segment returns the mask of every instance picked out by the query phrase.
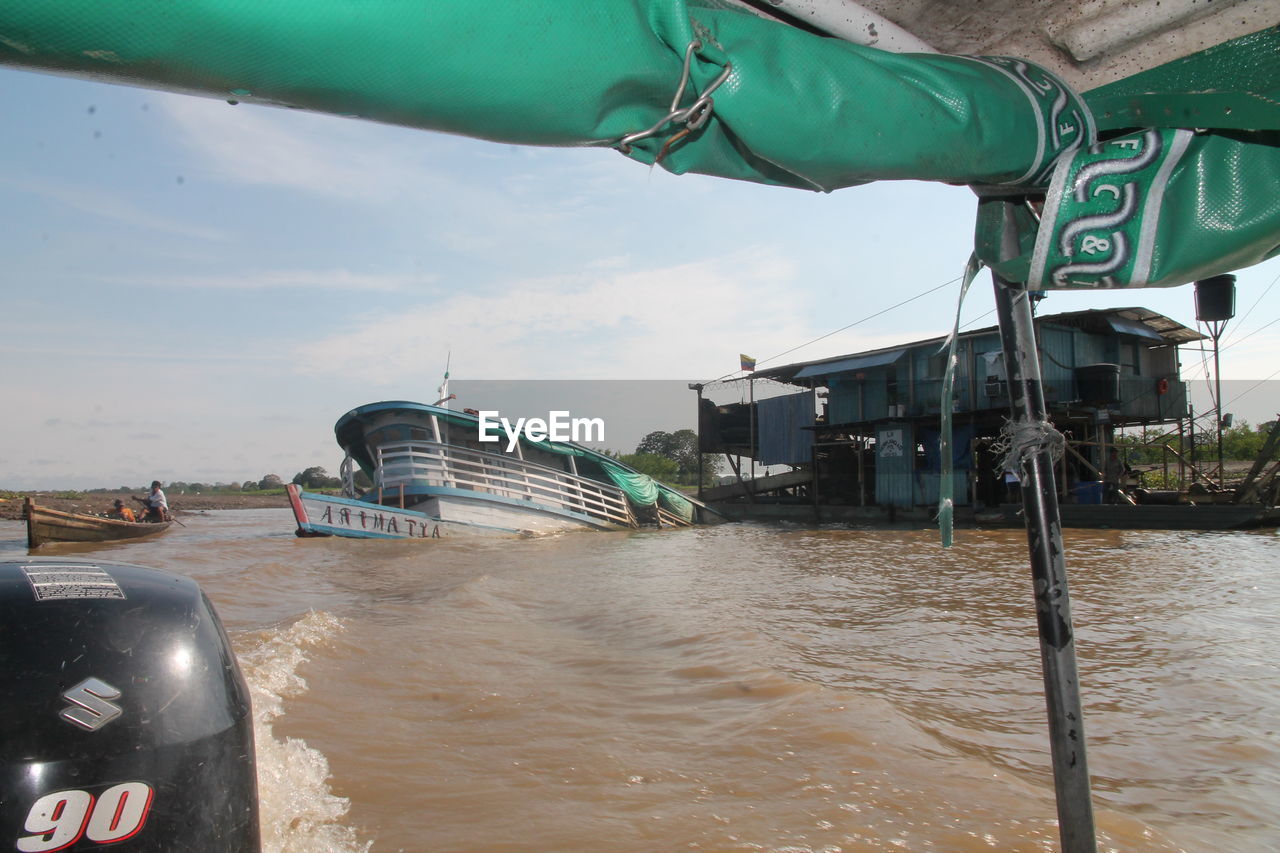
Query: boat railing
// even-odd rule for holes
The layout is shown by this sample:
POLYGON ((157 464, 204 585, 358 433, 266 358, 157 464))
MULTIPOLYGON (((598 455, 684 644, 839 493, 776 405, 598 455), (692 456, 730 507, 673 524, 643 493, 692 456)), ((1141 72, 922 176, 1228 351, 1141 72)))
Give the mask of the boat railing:
POLYGON ((580 513, 611 523, 634 527, 636 522, 624 495, 617 487, 514 457, 472 450, 433 442, 414 441, 410 442, 390 442, 376 447, 378 467, 377 485, 387 492, 413 484, 474 491, 580 513))

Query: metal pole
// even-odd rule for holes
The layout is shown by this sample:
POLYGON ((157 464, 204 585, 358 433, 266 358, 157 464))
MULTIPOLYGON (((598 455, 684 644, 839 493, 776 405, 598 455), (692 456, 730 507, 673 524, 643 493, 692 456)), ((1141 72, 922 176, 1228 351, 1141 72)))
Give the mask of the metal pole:
POLYGON ((1194 406, 1189 403, 1188 408, 1189 438, 1190 436, 1189 453, 1192 471, 1192 482, 1198 482, 1199 476, 1197 461, 1195 431, 1195 419, 1194 406))
MULTIPOLYGON (((1079 686, 1059 508, 1050 451, 1042 446, 1028 461, 1021 476, 1021 490, 1035 600, 1061 846, 1064 853, 1096 853, 1096 835, 1092 809, 1083 716, 1079 686)), ((996 307, 1007 374, 1011 413, 1016 424, 1046 423, 1048 419, 1029 293, 993 274, 996 307)), ((1006 215, 1001 244, 1002 257, 1013 257, 1018 253, 1017 235, 1012 216, 1006 215)), ((1008 204, 1012 202, 993 200, 985 203, 1008 204)))
MULTIPOLYGON (((749 422, 750 428, 749 432, 751 465, 750 466, 751 477, 753 482, 755 478, 756 448, 756 438, 755 434, 756 428, 756 411, 754 397, 754 373, 749 379, 749 422)), ((752 486, 754 492, 754 482, 752 486)))
MULTIPOLYGON (((1021 490, 1034 590, 1061 843, 1064 853, 1094 853, 1096 847, 1082 710, 1079 688, 1059 510, 1052 461, 1048 449, 1041 449, 1024 468, 1021 490)), ((1047 417, 1028 292, 993 276, 1001 337, 1008 372, 1011 409, 1015 422, 1043 422, 1047 417)))
POLYGON ((1212 332, 1214 347, 1215 405, 1217 454, 1220 487, 1225 487, 1225 478, 1222 427, 1222 404, 1219 354, 1219 342, 1222 330, 1221 324, 1214 322, 1212 326, 1212 332))
POLYGON ((696 443, 698 464, 697 469, 697 498, 702 501, 704 486, 704 464, 701 435, 702 415, 703 385, 697 384, 689 386, 696 390, 697 396, 697 402, 696 423, 698 427, 696 443))

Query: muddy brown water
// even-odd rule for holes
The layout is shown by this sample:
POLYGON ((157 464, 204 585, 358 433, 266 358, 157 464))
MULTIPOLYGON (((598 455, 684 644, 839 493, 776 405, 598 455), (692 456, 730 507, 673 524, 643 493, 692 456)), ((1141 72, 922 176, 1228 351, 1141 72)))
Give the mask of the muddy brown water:
MULTIPOLYGON (((1025 544, 1021 531, 959 531, 955 548, 941 549, 936 532, 727 526, 703 529, 485 542, 298 540, 286 510, 256 509, 184 515, 186 525, 145 543, 41 548, 41 554, 133 562, 190 575, 206 589, 228 627, 254 696, 266 851, 708 851, 1055 850, 1057 830, 1025 544)), ((1101 850, 1280 850, 1280 681, 1277 677, 1280 539, 1275 533, 1068 531, 1066 544, 1101 850)), ((0 521, 0 559, 27 556, 20 522, 0 521)))

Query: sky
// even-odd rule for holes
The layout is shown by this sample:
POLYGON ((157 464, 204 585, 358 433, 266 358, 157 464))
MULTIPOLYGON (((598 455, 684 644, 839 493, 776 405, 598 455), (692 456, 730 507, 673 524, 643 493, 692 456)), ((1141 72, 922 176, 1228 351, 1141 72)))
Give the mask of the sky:
MULTIPOLYGON (((285 477, 317 464, 335 473, 342 455, 333 440, 333 422, 356 405, 389 398, 433 402, 447 363, 456 389, 474 380, 593 380, 624 396, 633 380, 705 381, 737 373, 739 353, 752 354, 763 368, 943 335, 954 322, 959 275, 971 250, 975 197, 966 188, 913 182, 885 182, 824 194, 652 170, 609 150, 516 147, 341 118, 0 69, 0 108, 7 121, 0 143, 0 401, 0 490, 134 487, 154 479, 213 483, 285 477)), ((1238 272, 1237 313, 1223 338, 1222 375, 1244 396, 1227 407, 1256 422, 1274 417, 1280 329, 1280 259, 1238 272)), ((1051 294, 1039 313, 1137 305, 1195 327, 1192 288, 1051 294)), ((654 406, 652 419, 613 425, 611 447, 626 452, 649 430, 693 427, 694 394, 686 407, 654 406)), ((994 326, 990 280, 984 275, 962 306, 962 327, 994 326)), ((1183 375, 1204 380, 1199 354, 1186 354, 1183 375)), ((493 401, 461 398, 458 405, 484 407, 493 401)))

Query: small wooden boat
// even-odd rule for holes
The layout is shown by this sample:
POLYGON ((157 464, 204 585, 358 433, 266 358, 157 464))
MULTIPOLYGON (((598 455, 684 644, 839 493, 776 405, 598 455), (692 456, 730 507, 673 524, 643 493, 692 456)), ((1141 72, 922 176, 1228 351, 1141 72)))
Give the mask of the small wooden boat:
POLYGON ((163 532, 171 526, 172 521, 156 522, 132 522, 84 513, 66 512, 39 506, 27 497, 24 506, 24 513, 27 523, 28 548, 36 548, 47 543, 76 542, 94 542, 122 540, 153 536, 163 532))

